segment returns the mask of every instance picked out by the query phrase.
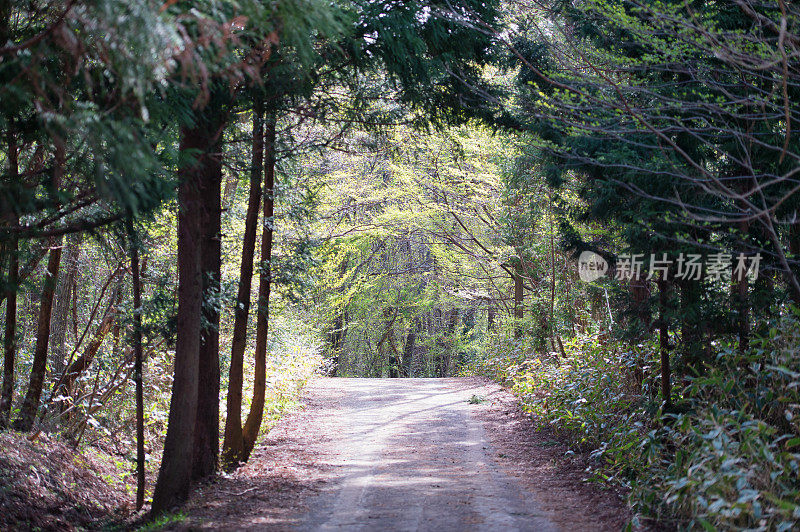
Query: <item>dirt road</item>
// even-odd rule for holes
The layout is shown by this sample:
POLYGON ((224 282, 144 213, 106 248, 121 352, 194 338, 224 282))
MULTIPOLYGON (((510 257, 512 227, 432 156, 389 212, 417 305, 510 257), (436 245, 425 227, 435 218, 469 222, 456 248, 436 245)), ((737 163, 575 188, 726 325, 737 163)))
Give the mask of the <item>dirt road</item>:
POLYGON ((496 386, 480 379, 315 379, 306 390, 305 410, 290 416, 271 431, 265 443, 247 465, 231 476, 223 478, 195 497, 188 510, 189 518, 178 529, 312 530, 490 531, 615 530, 624 522, 624 508, 612 493, 598 493, 579 482, 569 470, 562 479, 553 461, 559 452, 549 446, 537 447, 527 431, 523 442, 514 426, 519 425, 510 396, 496 386))

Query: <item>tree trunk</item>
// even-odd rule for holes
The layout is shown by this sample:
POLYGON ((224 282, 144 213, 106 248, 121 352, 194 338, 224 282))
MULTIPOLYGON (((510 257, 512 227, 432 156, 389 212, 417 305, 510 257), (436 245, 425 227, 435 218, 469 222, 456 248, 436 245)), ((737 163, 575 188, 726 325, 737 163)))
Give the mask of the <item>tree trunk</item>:
MULTIPOLYGON (((748 291, 749 291, 748 282, 746 271, 740 271, 739 279, 734 279, 735 291, 734 299, 738 312, 738 319, 739 353, 744 354, 749 350, 750 328, 749 317, 750 311, 748 291)), ((749 222, 740 222, 740 228, 743 240, 745 238, 749 229, 749 222)), ((741 253, 745 253, 744 245, 742 246, 741 253)), ((794 246, 790 243, 790 253, 794 246)))
MULTIPOLYGON (((70 397, 72 393, 72 387, 81 374, 89 369, 100 348, 105 337, 111 329, 114 322, 117 316, 116 310, 112 307, 98 326, 93 338, 80 357, 73 361, 65 371, 58 388, 53 395, 57 397, 61 396, 66 397, 70 397)), ((62 400, 60 411, 65 411, 70 405, 62 400)))
POLYGON ((36 341, 29 385, 21 410, 20 415, 15 424, 16 430, 27 431, 31 430, 39 405, 45 376, 53 302, 59 267, 61 251, 59 239, 53 239, 53 247, 50 251, 47 270, 45 276, 44 286, 40 302, 36 341))
POLYGON ((135 238, 133 227, 131 222, 129 226, 131 274, 132 272, 133 312, 134 381, 136 389, 136 442, 137 446, 136 469, 137 478, 136 511, 140 511, 144 503, 145 489, 145 459, 144 436, 144 408, 143 385, 143 362, 141 302, 141 285, 138 243, 135 238))
POLYGON ((404 343, 403 352, 402 364, 404 375, 404 377, 413 377, 412 370, 412 362, 417 336, 421 328, 420 319, 415 317, 413 322, 409 329, 404 343))
POLYGON ((262 192, 262 180, 264 149, 264 116, 263 101, 257 97, 254 103, 253 118, 253 148, 248 206, 245 223, 237 298, 234 313, 234 320, 226 411, 226 418, 222 456, 223 466, 231 469, 244 458, 244 438, 241 417, 242 401, 244 353, 246 347, 248 318, 251 300, 251 294, 257 225, 262 192))
POLYGON ((671 394, 669 347, 667 309, 668 299, 667 295, 668 285, 667 281, 662 279, 658 281, 660 314, 659 319, 659 338, 661 362, 661 389, 664 405, 669 408, 672 405, 671 394))
POLYGON ((205 204, 202 185, 211 156, 210 151, 215 144, 216 131, 212 131, 208 121, 198 120, 197 125, 182 127, 180 151, 185 154, 196 150, 201 153, 192 165, 181 169, 181 181, 178 194, 179 207, 178 222, 178 249, 177 262, 179 282, 178 287, 177 338, 174 361, 174 375, 167 430, 162 460, 153 496, 151 515, 158 516, 187 498, 190 486, 193 462, 194 434, 198 397, 199 357, 203 292, 201 253, 204 233, 201 226, 205 204))
POLYGON ((514 307, 515 329, 515 338, 521 338, 522 334, 522 328, 521 324, 524 314, 524 295, 523 288, 522 265, 521 259, 516 261, 514 273, 514 307))
MULTIPOLYGON (((23 431, 31 431, 39 406, 46 370, 48 348, 50 337, 50 328, 55 290, 58 278, 62 248, 61 247, 62 237, 50 238, 50 248, 47 268, 40 303, 35 350, 28 389, 21 410, 20 415, 15 424, 15 429, 23 431)), ((60 186, 64 175, 66 160, 66 154, 64 142, 57 138, 54 143, 55 148, 53 176, 51 187, 56 191, 60 186)))
MULTIPOLYGON (((221 150, 221 134, 217 134, 210 148, 211 156, 207 158, 200 190, 205 204, 201 214, 202 247, 201 258, 203 300, 202 309, 204 327, 200 333, 197 413, 194 434, 194 454, 192 472, 193 481, 215 474, 219 459, 219 401, 220 379, 219 344, 219 327, 220 317, 219 300, 221 272, 221 194, 222 179, 221 150)), ((214 130, 219 130, 219 117, 215 117, 214 130)))
POLYGON ((253 399, 244 427, 244 461, 248 459, 256 443, 262 422, 266 390, 266 368, 269 315, 269 303, 271 284, 271 267, 274 229, 274 207, 275 189, 274 184, 276 157, 275 151, 276 131, 276 117, 273 111, 267 123, 266 140, 266 151, 265 184, 263 210, 263 224, 261 250, 261 265, 258 298, 253 399))
MULTIPOLYGON (((0 427, 6 426, 9 420, 13 399, 13 392, 15 379, 14 372, 16 360, 17 338, 17 299, 19 270, 18 239, 12 236, 6 248, 9 262, 7 281, 5 289, 6 307, 6 316, 4 330, 4 359, 2 389, 0 396, 0 427)), ((8 142, 9 177, 15 182, 18 178, 18 151, 15 137, 9 132, 8 142)), ((13 205, 2 205, 6 221, 11 228, 19 225, 19 221, 13 205)), ((0 24, 6 24, 8 13, 0 14, 0 24)))
POLYGON ((63 262, 63 274, 59 276, 56 289, 53 313, 51 324, 51 363, 52 375, 56 378, 64 373, 67 354, 66 343, 67 323, 72 293, 72 287, 76 278, 80 252, 81 234, 79 233, 67 237, 66 251, 63 262))

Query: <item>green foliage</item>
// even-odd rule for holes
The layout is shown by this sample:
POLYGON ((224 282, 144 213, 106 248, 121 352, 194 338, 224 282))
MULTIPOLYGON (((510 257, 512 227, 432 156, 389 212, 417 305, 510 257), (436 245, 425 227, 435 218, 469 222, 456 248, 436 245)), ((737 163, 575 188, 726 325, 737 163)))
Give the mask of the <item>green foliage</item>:
POLYGON ((800 424, 798 416, 800 409, 800 321, 796 315, 787 314, 780 318, 751 353, 744 355, 733 349, 721 348, 715 362, 704 375, 693 378, 677 392, 678 406, 665 412, 658 406, 656 350, 654 345, 629 346, 594 336, 566 343, 567 359, 534 357, 499 344, 496 351, 474 365, 471 369, 510 384, 525 408, 536 419, 562 433, 578 450, 589 451, 594 460, 591 466, 595 479, 620 484, 631 489, 631 505, 644 517, 677 522, 680 528, 749 529, 791 530, 800 522, 800 424))

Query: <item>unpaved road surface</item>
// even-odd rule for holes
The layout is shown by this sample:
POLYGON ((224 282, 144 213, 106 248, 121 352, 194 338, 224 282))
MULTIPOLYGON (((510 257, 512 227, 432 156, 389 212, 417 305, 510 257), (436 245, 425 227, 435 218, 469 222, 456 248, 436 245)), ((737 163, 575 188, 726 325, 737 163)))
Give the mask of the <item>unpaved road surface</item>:
POLYGON ((304 409, 288 417, 272 430, 246 466, 199 491, 187 508, 189 518, 175 529, 345 531, 483 531, 620 530, 628 517, 617 495, 583 484, 575 464, 557 466, 564 449, 532 430, 517 410, 512 397, 497 386, 481 379, 315 379, 306 389, 304 409))
POLYGON ((483 424, 470 413, 472 390, 468 387, 455 387, 447 379, 346 379, 335 384, 343 395, 340 409, 342 420, 339 435, 337 465, 341 472, 338 478, 310 503, 310 510, 297 524, 303 530, 535 530, 544 532, 557 529, 532 495, 524 490, 492 460, 483 424))

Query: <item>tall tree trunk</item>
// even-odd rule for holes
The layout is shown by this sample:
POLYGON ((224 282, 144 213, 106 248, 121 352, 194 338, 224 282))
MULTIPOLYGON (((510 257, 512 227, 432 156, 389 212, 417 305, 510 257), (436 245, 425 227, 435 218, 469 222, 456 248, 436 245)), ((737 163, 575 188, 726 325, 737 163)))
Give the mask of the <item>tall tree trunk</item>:
POLYGON ((140 510, 144 504, 145 486, 144 410, 143 379, 142 316, 140 264, 139 257, 139 244, 136 238, 132 223, 129 222, 130 250, 130 258, 132 278, 133 306, 133 330, 134 370, 136 422, 136 443, 137 447, 136 466, 137 481, 136 504, 136 511, 140 510))
POLYGON ((178 195, 179 206, 178 223, 178 251, 177 262, 179 282, 178 287, 177 338, 174 361, 174 373, 167 431, 161 465, 153 496, 151 515, 158 516, 187 498, 191 481, 194 450, 194 428, 197 414, 200 340, 203 293, 202 271, 203 211, 206 207, 202 192, 207 166, 213 165, 211 150, 215 145, 218 132, 211 121, 198 116, 198 122, 192 126, 183 126, 181 133, 180 151, 185 154, 194 151, 201 153, 193 164, 180 170, 181 178, 178 195))
POLYGON ((515 338, 521 338, 522 334, 522 328, 521 323, 524 316, 524 298, 522 270, 522 262, 520 258, 515 264, 514 275, 514 307, 515 329, 515 338))
MULTIPOLYGON (((61 245, 62 241, 61 237, 50 238, 50 248, 47 268, 40 303, 36 341, 29 385, 21 410, 19 418, 15 421, 15 429, 23 431, 31 431, 39 406, 46 370, 48 348, 50 337, 50 329, 54 296, 58 277, 62 249, 61 245)), ((53 177, 51 185, 56 192, 60 186, 65 172, 66 156, 66 149, 63 140, 55 138, 54 147, 54 158, 53 177)))
POLYGON ((671 382, 669 353, 668 320, 667 315, 668 293, 668 282, 663 279, 658 280, 660 313, 659 320, 659 339, 661 363, 661 390, 664 404, 667 408, 672 405, 671 396, 671 382))
POLYGON ((72 289, 77 273, 80 251, 81 233, 68 236, 63 262, 63 273, 59 277, 56 290, 53 313, 51 323, 51 364, 52 374, 56 379, 64 372, 67 354, 66 343, 67 323, 72 293, 72 289))
POLYGON ((263 224, 261 247, 261 263, 258 295, 253 398, 244 427, 244 461, 248 459, 256 443, 262 422, 266 390, 266 368, 269 315, 269 302, 271 286, 271 270, 274 226, 274 206, 275 188, 274 184, 276 157, 275 147, 276 137, 276 115, 272 111, 266 125, 266 140, 265 144, 266 154, 265 181, 263 211, 263 224))
MULTIPOLYGON (((735 290, 734 299, 738 314, 738 322, 737 326, 738 330, 739 342, 738 350, 742 354, 746 353, 749 349, 750 333, 750 309, 748 291, 749 291, 747 273, 746 271, 740 271, 739 279, 733 279, 735 290)), ((749 229, 749 223, 745 221, 740 223, 740 229, 742 232, 742 239, 746 238, 747 233, 749 229)), ((744 244, 741 250, 742 255, 746 252, 744 244)), ((793 247, 790 242, 790 253, 793 247)))
POLYGON ((194 453, 192 475, 193 480, 205 478, 215 473, 219 459, 219 401, 220 379, 219 342, 219 326, 220 318, 219 299, 221 272, 221 198, 222 175, 221 154, 221 134, 218 134, 210 149, 211 155, 204 166, 204 178, 201 185, 201 192, 205 205, 201 213, 202 248, 201 257, 203 300, 202 308, 204 327, 200 334, 197 413, 194 434, 194 453))
MULTIPOLYGON (((6 426, 9 420, 13 399, 13 393, 15 377, 14 372, 16 360, 17 336, 17 300, 19 269, 18 238, 12 236, 6 248, 9 264, 5 290, 6 306, 6 313, 4 329, 4 359, 2 389, 0 396, 0 427, 6 426)), ((8 133, 8 149, 9 177, 15 182, 18 178, 18 147, 13 132, 8 133)), ((5 221, 12 228, 19 225, 19 220, 15 210, 15 204, 3 205, 5 221)), ((7 24, 7 12, 8 4, 4 3, 0 19, 0 24, 7 24)))
MULTIPOLYGON (((346 338, 349 318, 348 313, 346 304, 336 316, 332 325, 332 330, 330 334, 330 340, 332 356, 332 368, 330 372, 330 377, 336 377, 338 373, 340 363, 340 359, 346 338)), ((340 277, 344 278, 349 265, 349 255, 340 263, 339 270, 340 277)), ((340 291, 345 291, 348 285, 343 285, 340 291)))
POLYGON ((257 225, 262 193, 262 181, 264 150, 264 111, 263 100, 256 96, 253 113, 253 147, 248 205, 245 223, 237 298, 234 313, 234 320, 226 411, 226 418, 222 456, 223 465, 226 469, 234 467, 244 458, 244 437, 241 418, 243 383, 244 354, 247 338, 247 329, 250 306, 257 225))
POLYGON ((549 334, 552 342, 557 333, 556 329, 555 316, 556 273, 555 262, 555 233, 553 208, 552 190, 549 194, 549 207, 550 229, 550 264, 551 268, 550 285, 549 334))

